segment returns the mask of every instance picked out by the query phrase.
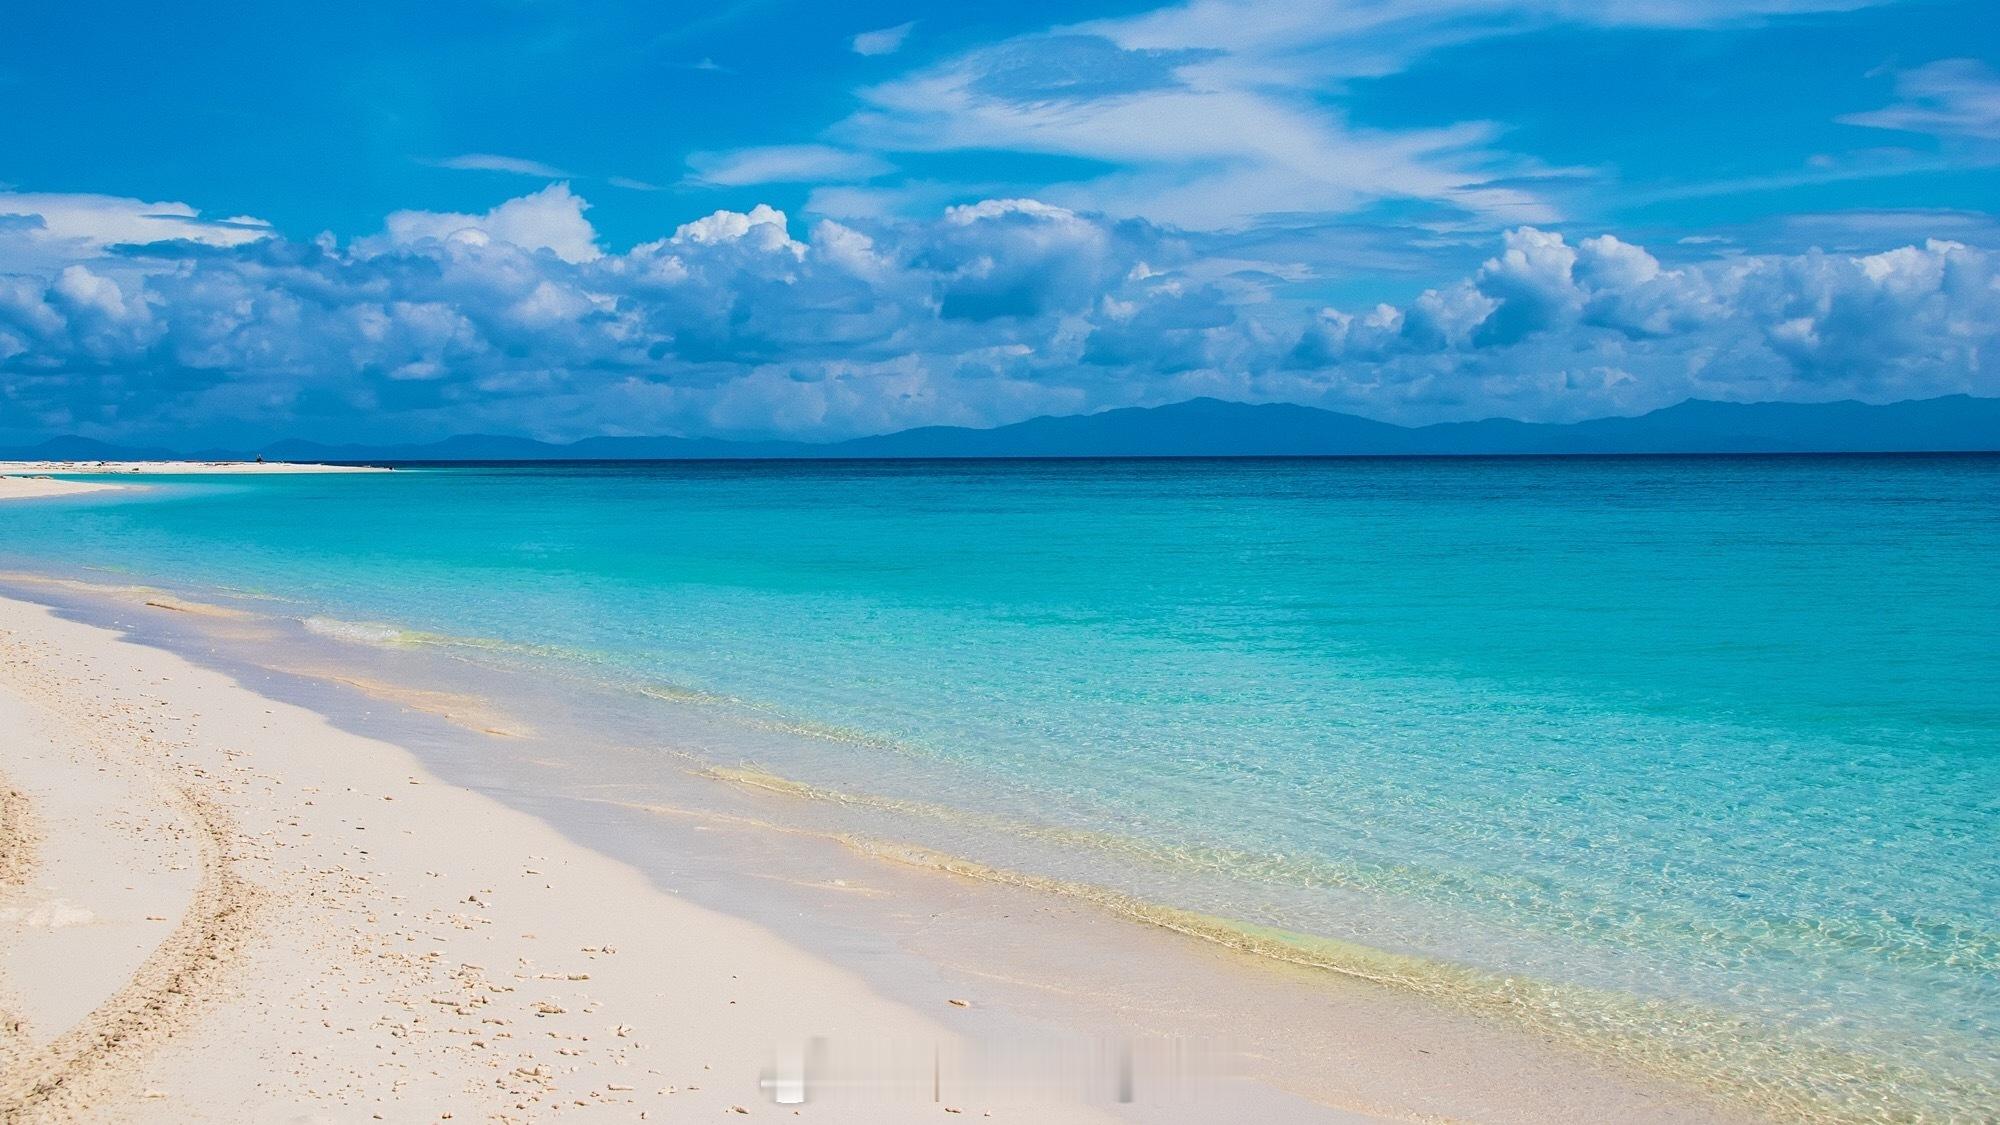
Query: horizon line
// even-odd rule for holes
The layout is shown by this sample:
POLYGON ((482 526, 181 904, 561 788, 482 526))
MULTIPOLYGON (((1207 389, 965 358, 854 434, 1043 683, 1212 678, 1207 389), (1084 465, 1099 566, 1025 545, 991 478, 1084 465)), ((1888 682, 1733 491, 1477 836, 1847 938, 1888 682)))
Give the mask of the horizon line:
MULTIPOLYGON (((1635 420, 1697 404, 1736 408, 1853 406, 1876 409, 1960 399, 1972 402, 2000 402, 2000 397, 1959 393, 1877 402, 1848 398, 1813 401, 1781 400, 1736 401, 1691 397, 1634 414, 1612 414, 1566 421, 1539 421, 1496 415, 1472 419, 1408 424, 1310 404, 1279 400, 1256 402, 1204 395, 1153 405, 1127 405, 1071 414, 1041 414, 1011 422, 982 427, 942 423, 928 423, 841 438, 691 436, 680 434, 594 434, 562 441, 511 433, 461 431, 432 439, 331 440, 290 436, 253 443, 212 445, 202 448, 157 446, 143 440, 124 441, 92 437, 72 432, 51 434, 7 449, 7 453, 27 453, 39 447, 69 441, 90 443, 116 449, 171 452, 197 461, 209 453, 259 453, 292 443, 335 449, 348 448, 422 448, 460 441, 491 440, 528 443, 559 449, 597 441, 627 442, 667 441, 745 446, 772 445, 824 448, 930 431, 988 434, 1039 422, 1090 419, 1125 412, 1149 413, 1204 403, 1252 409, 1291 408, 1415 433, 1445 427, 1502 424, 1559 429, 1605 422, 1635 420)), ((1107 455, 1118 459, 1202 457, 1440 456, 1525 455, 1573 456, 1586 454, 1543 453, 1428 453, 1284 454, 1149 454, 1107 455)), ((1050 459, 1064 455, 947 455, 936 459, 1050 459)), ((700 460, 704 457, 678 458, 576 458, 571 460, 700 460)), ((714 460, 812 460, 808 457, 764 457, 746 456, 714 460)), ((922 460, 921 455, 883 459, 922 460)), ((413 462, 421 458, 387 458, 413 462)), ((867 459, 833 457, 828 460, 867 459)), ((1768 452, 1815 452, 1809 450, 1768 452)))

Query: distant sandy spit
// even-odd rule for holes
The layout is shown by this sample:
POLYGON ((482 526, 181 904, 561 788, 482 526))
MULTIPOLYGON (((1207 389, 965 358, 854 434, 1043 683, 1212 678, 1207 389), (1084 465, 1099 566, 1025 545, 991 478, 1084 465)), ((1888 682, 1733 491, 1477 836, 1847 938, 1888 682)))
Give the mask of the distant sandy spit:
POLYGON ((608 1119, 731 1120, 740 1114, 826 1121, 950 1120, 946 1112, 1021 1121, 1096 1120, 1091 1106, 986 1104, 950 1100, 958 1005, 941 994, 932 1013, 884 999, 856 978, 753 925, 685 902, 620 863, 577 846, 537 819, 435 778, 402 748, 340 730, 316 713, 266 698, 222 674, 25 602, 0 604, 0 1121, 224 1122, 608 1119), (890 1100, 773 1105, 760 1086, 779 1049, 817 1035, 879 1045, 911 1069, 890 1100))
POLYGON ((122 486, 102 482, 65 480, 46 476, 0 476, 0 500, 49 498, 120 489, 122 486))
POLYGON ((89 475, 127 474, 148 475, 192 475, 358 473, 388 472, 393 470, 377 466, 245 461, 0 461, 0 475, 18 474, 89 475))

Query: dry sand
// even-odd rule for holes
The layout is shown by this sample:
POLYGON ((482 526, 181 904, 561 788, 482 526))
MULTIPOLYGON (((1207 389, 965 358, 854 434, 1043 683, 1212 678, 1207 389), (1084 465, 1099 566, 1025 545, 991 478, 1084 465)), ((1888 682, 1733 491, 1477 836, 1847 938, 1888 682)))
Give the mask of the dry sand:
POLYGON ((802 1108, 804 1119, 878 1121, 966 1116, 1039 1121, 1095 1118, 1085 1106, 955 1103, 953 997, 925 1013, 884 999, 841 969, 802 953, 761 928, 676 899, 622 864, 576 846, 536 819, 431 777, 404 749, 339 730, 316 713, 264 698, 221 674, 26 603, 0 599, 0 1084, 0 1121, 334 1121, 537 1120, 576 1114, 636 1121, 793 1116, 759 1092, 774 1047, 820 1035, 889 1047, 914 1080, 899 1100, 859 1107, 817 1101, 802 1108))
POLYGON ((20 474, 91 475, 125 474, 148 475, 292 474, 386 472, 390 469, 370 466, 280 462, 209 461, 0 461, 0 475, 20 474))
POLYGON ((391 472, 379 467, 271 462, 169 461, 0 461, 0 500, 63 497, 126 487, 99 480, 83 481, 63 479, 72 476, 236 475, 245 474, 278 475, 336 473, 391 472))
POLYGON ((118 489, 122 486, 102 482, 65 480, 46 476, 0 476, 0 500, 50 498, 118 489))

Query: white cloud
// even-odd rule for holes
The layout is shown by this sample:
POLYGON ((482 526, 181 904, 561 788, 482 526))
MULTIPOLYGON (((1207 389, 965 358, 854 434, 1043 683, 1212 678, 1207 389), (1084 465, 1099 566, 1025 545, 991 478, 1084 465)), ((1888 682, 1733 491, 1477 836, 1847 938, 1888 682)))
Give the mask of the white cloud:
POLYGON ((0 192, 0 269, 17 268, 93 256, 116 244, 140 245, 166 241, 184 241, 213 246, 237 246, 273 236, 272 228, 262 220, 246 216, 217 220, 204 219, 191 205, 177 202, 147 202, 136 199, 90 194, 0 192))
MULTIPOLYGON (((1299 363, 1335 372, 1363 362, 1392 375, 1455 376, 1457 394, 1475 378, 1491 409, 1508 404, 1540 416, 1572 417, 1647 409, 1690 396, 1737 400, 1852 397, 1878 401, 1953 392, 2000 392, 2000 373, 1987 357, 2000 338, 2000 254, 1940 239, 1875 254, 1734 255, 1669 269, 1644 250, 1606 234, 1571 245, 1559 235, 1526 228, 1508 233, 1505 250, 1462 282, 1426 293, 1410 307, 1362 329, 1349 315, 1328 309, 1300 343, 1299 363), (1621 371, 1619 382, 1553 400, 1537 383, 1541 378, 1621 371), (1477 310, 1467 323, 1414 333, 1410 326, 1423 308, 1477 310)), ((1447 389, 1410 380, 1405 393, 1435 394, 1447 389)))
POLYGON ((586 261, 600 256, 594 230, 582 214, 589 204, 571 191, 567 183, 555 183, 535 193, 507 201, 482 215, 416 211, 396 211, 386 218, 384 239, 391 245, 406 246, 429 240, 479 245, 495 240, 528 249, 547 249, 568 262, 586 261))
POLYGON ((1775 16, 1859 9, 1888 0, 1420 0, 1414 3, 1386 3, 1379 0, 1305 0, 1280 6, 1255 0, 1190 0, 1137 15, 1077 25, 1077 29, 1101 33, 1129 48, 1181 48, 1201 44, 1265 60, 1292 58, 1316 72, 1355 75, 1386 72, 1440 46, 1561 23, 1607 26, 1694 28, 1748 23, 1775 16))
POLYGON ((1899 101, 1881 109, 1839 117, 1842 123, 1869 127, 1976 139, 1983 141, 2000 141, 2000 74, 1976 59, 1958 58, 1932 62, 1897 74, 1895 85, 1899 101))
POLYGON ((761 147, 691 154, 687 160, 697 180, 710 184, 736 186, 769 183, 813 182, 828 183, 863 181, 891 171, 893 167, 877 155, 814 144, 761 147))
MULTIPOLYGON (((1447 46, 1563 24, 1689 27, 1742 23, 1791 13, 1860 7, 1866 0, 1428 0, 1407 4, 1373 0, 1192 0, 1137 15, 1091 21, 981 47, 862 91, 865 109, 832 127, 829 136, 859 150, 934 152, 999 150, 1105 161, 1116 168, 1070 182, 1016 185, 1077 206, 1206 229, 1236 229, 1284 213, 1354 213, 1383 201, 1419 200, 1496 225, 1559 219, 1555 202, 1529 184, 1552 171, 1502 149, 1498 127, 1475 120, 1432 129, 1380 130, 1358 127, 1339 106, 1345 82, 1398 72, 1417 58, 1447 46)), ((865 200, 848 194, 831 197, 852 207, 893 204, 895 188, 865 200)), ((929 193, 917 192, 906 203, 918 210, 929 193)))
POLYGON ((892 54, 899 50, 916 25, 915 20, 898 25, 862 33, 852 37, 851 48, 855 53, 865 56, 879 56, 892 54))
POLYGON ((79 241, 76 260, 0 269, 0 374, 11 437, 54 428, 145 440, 183 440, 190 426, 226 424, 274 436, 428 436, 485 429, 567 439, 588 434, 773 430, 826 437, 938 422, 992 425, 1036 414, 1172 401, 1196 394, 1304 402, 1410 422, 1497 415, 1557 420, 1641 411, 1692 397, 1742 400, 1856 398, 1878 401, 1960 392, 2000 395, 2000 252, 1939 239, 1871 253, 1660 255, 1609 234, 1578 239, 1527 226, 1507 231, 1488 260, 1402 304, 1342 308, 1306 301, 1237 242, 1096 215, 1033 198, 998 198, 938 211, 922 221, 820 222, 798 235, 775 207, 717 211, 623 253, 603 253, 578 196, 555 184, 478 216, 398 212, 382 234, 343 245, 266 239, 232 247, 156 248, 140 259, 79 241))
POLYGON ((802 256, 806 247, 789 239, 788 219, 783 212, 764 204, 758 204, 747 213, 719 210, 701 219, 680 225, 666 245, 705 245, 746 242, 767 249, 782 249, 798 257, 802 256))
POLYGON ((1354 128, 1301 89, 1275 88, 1196 48, 1126 50, 1103 38, 1070 36, 1005 44, 863 92, 869 107, 835 128, 835 135, 854 144, 918 151, 1007 150, 1086 158, 1119 165, 1120 170, 1050 189, 1050 194, 1084 206, 1204 229, 1238 227, 1273 212, 1351 212, 1381 198, 1431 199, 1504 221, 1553 220, 1551 205, 1526 191, 1493 183, 1503 169, 1518 170, 1489 147, 1495 131, 1484 125, 1390 133, 1354 128))
POLYGON ((567 179, 570 174, 538 161, 501 155, 482 153, 473 153, 422 162, 435 167, 457 170, 497 172, 546 179, 567 179))

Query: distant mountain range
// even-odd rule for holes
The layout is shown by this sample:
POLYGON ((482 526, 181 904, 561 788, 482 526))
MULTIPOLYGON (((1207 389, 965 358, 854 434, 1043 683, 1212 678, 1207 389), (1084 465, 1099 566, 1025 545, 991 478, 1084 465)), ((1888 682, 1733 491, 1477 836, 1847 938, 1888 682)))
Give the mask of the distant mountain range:
POLYGON ((28 448, 0 452, 9 459, 248 459, 307 461, 440 461, 815 458, 969 458, 1351 456, 2000 451, 2000 400, 1960 395, 1882 405, 1855 402, 1741 404, 1691 400, 1640 416, 1557 424, 1498 419, 1407 427, 1300 405, 1239 403, 1203 398, 1160 407, 1115 409, 1097 414, 1039 418, 995 428, 927 427, 830 443, 663 437, 597 437, 560 445, 510 436, 464 435, 421 445, 332 445, 296 440, 243 450, 171 450, 122 447, 77 437, 59 437, 28 448))

